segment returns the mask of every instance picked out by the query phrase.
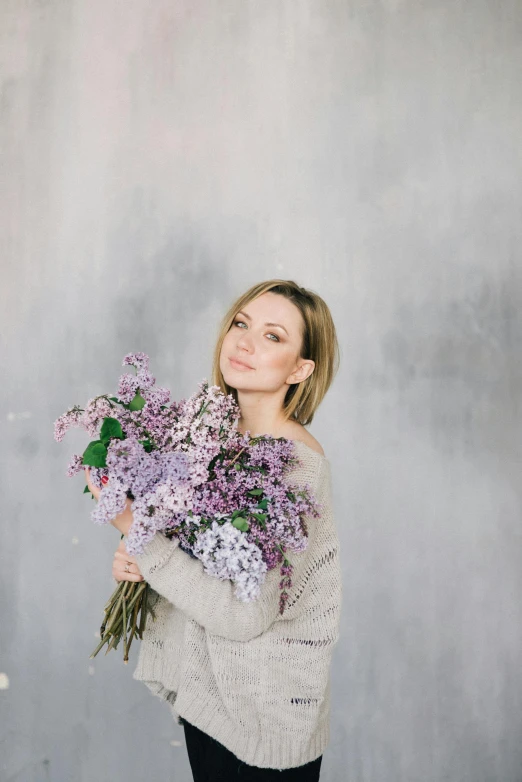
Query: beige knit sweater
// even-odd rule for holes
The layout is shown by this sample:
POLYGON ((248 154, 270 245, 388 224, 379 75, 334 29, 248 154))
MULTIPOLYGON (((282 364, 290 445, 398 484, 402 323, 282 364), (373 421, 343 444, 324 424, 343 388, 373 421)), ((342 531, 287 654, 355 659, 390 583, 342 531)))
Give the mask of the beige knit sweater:
POLYGON ((168 702, 175 720, 179 715, 220 742, 248 765, 281 769, 303 765, 322 754, 330 739, 330 672, 332 652, 339 637, 342 590, 338 536, 332 512, 330 462, 301 441, 294 441, 296 454, 302 463, 284 475, 287 483, 308 483, 322 508, 320 518, 306 517, 309 541, 305 552, 287 554, 294 567, 289 595, 283 615, 279 615, 279 565, 267 572, 258 601, 242 602, 235 596, 233 583, 204 573, 202 562, 183 551, 178 542, 158 532, 136 558, 141 572, 149 584, 155 622, 149 614, 133 678, 144 681, 153 694, 168 702))

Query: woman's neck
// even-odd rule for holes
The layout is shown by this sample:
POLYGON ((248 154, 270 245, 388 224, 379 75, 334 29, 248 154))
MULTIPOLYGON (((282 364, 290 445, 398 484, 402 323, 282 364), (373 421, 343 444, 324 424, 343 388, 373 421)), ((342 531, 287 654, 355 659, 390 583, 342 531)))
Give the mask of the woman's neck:
POLYGON ((285 417, 283 410, 283 404, 284 398, 283 389, 280 394, 272 394, 238 393, 238 402, 240 410, 240 417, 238 423, 238 431, 244 434, 248 430, 252 436, 261 435, 270 435, 274 437, 283 437, 288 435, 289 430, 292 426, 292 420, 285 417))
POLYGON ((238 430, 242 435, 249 431, 251 436, 264 435, 268 435, 276 438, 281 437, 290 437, 296 434, 301 427, 299 423, 293 419, 284 418, 282 415, 276 418, 268 416, 257 415, 248 417, 242 414, 239 419, 238 424, 238 430))

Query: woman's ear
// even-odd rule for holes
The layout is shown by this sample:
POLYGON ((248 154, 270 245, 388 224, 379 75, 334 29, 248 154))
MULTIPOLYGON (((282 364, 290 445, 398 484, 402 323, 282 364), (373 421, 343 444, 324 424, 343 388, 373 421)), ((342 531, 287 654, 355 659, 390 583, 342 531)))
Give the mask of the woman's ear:
POLYGON ((301 382, 311 375, 314 370, 315 366, 315 362, 312 360, 302 360, 298 368, 291 374, 287 380, 287 383, 292 384, 301 382))

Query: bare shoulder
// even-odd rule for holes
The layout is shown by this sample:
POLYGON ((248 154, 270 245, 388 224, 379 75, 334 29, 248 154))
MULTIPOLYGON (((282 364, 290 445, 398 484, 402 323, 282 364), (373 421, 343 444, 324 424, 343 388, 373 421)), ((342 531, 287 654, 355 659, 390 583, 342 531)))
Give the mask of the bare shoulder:
POLYGON ((303 425, 296 422, 287 422, 283 436, 289 439, 299 440, 303 442, 313 450, 324 456, 324 450, 319 442, 303 425))

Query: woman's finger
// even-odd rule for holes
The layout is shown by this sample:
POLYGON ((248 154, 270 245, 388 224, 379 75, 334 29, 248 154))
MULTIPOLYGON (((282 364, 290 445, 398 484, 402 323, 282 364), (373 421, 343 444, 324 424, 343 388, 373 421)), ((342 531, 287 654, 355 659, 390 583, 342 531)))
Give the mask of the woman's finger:
POLYGON ((143 581, 144 579, 141 573, 134 557, 126 553, 121 552, 117 550, 114 555, 112 567, 112 576, 118 581, 124 580, 137 581, 143 581), (131 563, 128 565, 128 569, 126 571, 127 563, 131 563))
POLYGON ((126 552, 122 552, 118 550, 115 551, 114 557, 119 560, 121 560, 127 562, 131 562, 135 564, 137 564, 137 562, 136 558, 126 552))
POLYGON ((124 538, 122 539, 115 553, 121 554, 123 557, 130 561, 136 562, 136 558, 127 551, 124 538))
POLYGON ((114 568, 112 573, 113 577, 116 581, 130 581, 139 582, 145 580, 142 575, 133 573, 121 571, 115 571, 114 568))
POLYGON ((101 490, 92 484, 90 478, 90 468, 85 467, 85 474, 87 485, 90 491, 98 501, 101 490))
POLYGON ((115 560, 112 567, 112 574, 115 579, 119 581, 123 580, 138 581, 142 581, 144 579, 140 572, 136 572, 138 566, 134 565, 129 566, 129 571, 125 571, 125 563, 115 560))
POLYGON ((128 553, 126 547, 126 542, 124 538, 122 538, 119 543, 117 550, 118 551, 119 551, 126 554, 128 553))
POLYGON ((124 581, 122 580, 130 581, 139 582, 144 580, 143 576, 140 574, 133 573, 120 570, 113 570, 112 576, 118 581, 124 581))

